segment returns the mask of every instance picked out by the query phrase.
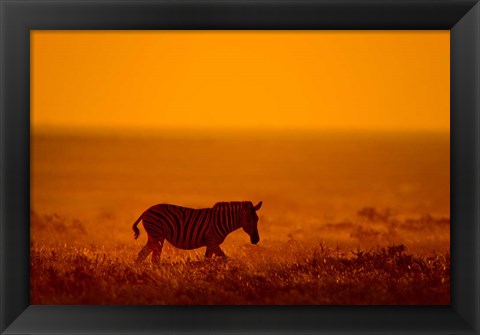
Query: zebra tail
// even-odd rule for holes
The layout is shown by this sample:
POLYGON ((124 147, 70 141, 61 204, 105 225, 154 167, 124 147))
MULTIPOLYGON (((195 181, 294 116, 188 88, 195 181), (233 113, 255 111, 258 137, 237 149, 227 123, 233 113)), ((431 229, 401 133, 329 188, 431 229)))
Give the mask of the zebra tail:
POLYGON ((138 219, 134 222, 132 228, 134 232, 134 239, 137 239, 140 234, 140 231, 137 226, 138 224, 141 220, 143 216, 143 212, 138 219))

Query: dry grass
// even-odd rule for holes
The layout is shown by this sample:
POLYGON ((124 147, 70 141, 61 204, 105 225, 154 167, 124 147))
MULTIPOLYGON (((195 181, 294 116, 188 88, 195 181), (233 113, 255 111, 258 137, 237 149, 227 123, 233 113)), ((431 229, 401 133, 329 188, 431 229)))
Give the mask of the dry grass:
POLYGON ((192 259, 179 256, 163 257, 160 268, 154 268, 148 261, 138 267, 133 264, 135 254, 130 246, 122 245, 111 251, 92 246, 88 248, 64 247, 41 247, 31 245, 31 304, 238 304, 449 304, 450 288, 450 263, 448 254, 421 257, 408 254, 403 245, 392 246, 352 252, 348 255, 322 246, 306 248, 297 241, 291 241, 256 249, 245 246, 226 261, 218 259, 206 260, 199 256, 192 259))
POLYGON ((346 133, 303 137, 263 135, 222 136, 214 134, 197 137, 135 137, 34 136, 32 144, 32 207, 31 226, 31 303, 36 304, 448 304, 450 280, 449 246, 450 238, 449 138, 448 134, 384 135, 346 133), (154 269, 149 262, 137 267, 132 263, 147 239, 142 226, 139 240, 133 240, 131 225, 146 208, 157 203, 169 203, 196 208, 212 206, 216 202, 230 200, 263 201, 259 222, 260 244, 247 244, 248 238, 241 230, 230 234, 221 246, 230 260, 204 261, 204 248, 192 251, 178 250, 168 245, 164 247, 160 268, 154 269))

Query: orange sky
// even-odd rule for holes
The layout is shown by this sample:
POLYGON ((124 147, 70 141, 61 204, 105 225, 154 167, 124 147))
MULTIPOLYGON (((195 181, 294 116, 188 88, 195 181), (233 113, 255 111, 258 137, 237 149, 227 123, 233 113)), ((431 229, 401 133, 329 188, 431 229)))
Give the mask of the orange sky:
POLYGON ((34 130, 72 128, 144 129, 185 128, 292 129, 419 130, 449 130, 449 59, 450 31, 31 31, 31 122, 34 130))

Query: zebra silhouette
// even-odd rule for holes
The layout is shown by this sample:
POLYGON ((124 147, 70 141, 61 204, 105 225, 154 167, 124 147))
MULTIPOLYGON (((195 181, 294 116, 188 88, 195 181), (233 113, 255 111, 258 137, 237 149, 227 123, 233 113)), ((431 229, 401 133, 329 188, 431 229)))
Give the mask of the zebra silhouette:
POLYGON ((143 262, 148 255, 152 252, 152 263, 158 266, 163 245, 165 240, 174 246, 181 249, 194 249, 206 246, 206 252, 205 257, 209 258, 214 254, 221 257, 227 257, 220 247, 220 245, 229 233, 241 228, 249 235, 252 244, 257 244, 260 238, 257 227, 258 217, 256 212, 263 206, 261 201, 255 206, 249 201, 238 201, 234 202, 218 202, 211 208, 196 209, 167 204, 154 205, 141 214, 139 218, 133 223, 134 238, 138 239, 140 232, 137 226, 141 220, 148 237, 148 242, 138 254, 136 264, 143 262))

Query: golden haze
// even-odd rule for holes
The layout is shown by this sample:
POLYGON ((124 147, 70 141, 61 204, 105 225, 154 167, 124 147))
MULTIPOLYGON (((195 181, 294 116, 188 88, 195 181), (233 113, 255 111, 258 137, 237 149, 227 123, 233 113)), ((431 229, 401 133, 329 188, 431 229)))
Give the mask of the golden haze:
POLYGON ((269 129, 418 130, 449 131, 449 31, 31 31, 32 125, 34 129, 64 127, 81 129, 96 128, 119 129, 197 129, 212 128, 269 129))
POLYGON ((322 304, 450 304, 450 256, 449 31, 36 31, 32 31, 31 58, 31 304, 322 304), (230 258, 227 262, 204 261, 205 247, 189 251, 177 249, 167 243, 163 249, 160 269, 147 262, 135 267, 134 260, 148 238, 142 226, 139 240, 133 240, 131 225, 145 209, 160 202, 198 208, 229 200, 263 201, 259 223, 260 244, 253 246, 241 228, 228 236, 221 247, 230 258))

